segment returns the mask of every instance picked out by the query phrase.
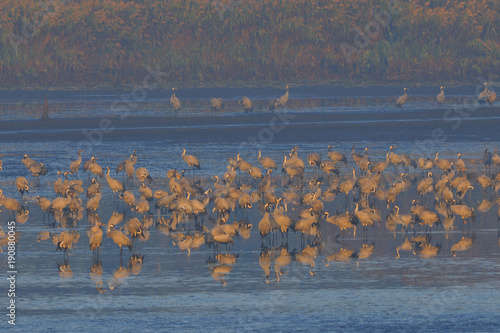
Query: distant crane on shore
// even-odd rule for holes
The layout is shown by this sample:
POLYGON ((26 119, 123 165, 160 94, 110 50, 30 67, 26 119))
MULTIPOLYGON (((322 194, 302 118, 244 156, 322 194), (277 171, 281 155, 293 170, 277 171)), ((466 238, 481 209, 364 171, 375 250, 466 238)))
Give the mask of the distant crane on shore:
POLYGON ((278 98, 271 100, 269 105, 269 109, 272 110, 285 106, 287 104, 289 97, 289 87, 287 84, 285 88, 286 90, 285 94, 278 98))
POLYGON ((247 97, 245 96, 241 98, 241 100, 237 103, 244 107, 245 113, 251 112, 252 110, 252 103, 250 99, 247 97))
POLYGON ((489 90, 487 86, 487 82, 484 83, 484 87, 485 89, 479 94, 478 98, 478 102, 479 104, 483 104, 487 103, 491 105, 493 105, 496 99, 496 93, 493 91, 489 90))
POLYGON ((210 100, 211 106, 211 110, 214 112, 219 112, 225 107, 224 102, 222 98, 211 98, 210 100))
POLYGON ((437 96, 437 103, 440 105, 442 105, 444 101, 445 98, 444 93, 444 87, 442 86, 441 85, 440 90, 441 90, 439 94, 437 96))
POLYGON ((177 88, 173 87, 172 90, 172 94, 170 100, 170 102, 172 106, 176 112, 181 108, 181 103, 179 99, 175 96, 175 90, 177 90, 177 88))
POLYGON ((278 107, 282 107, 286 105, 289 99, 289 87, 287 84, 285 88, 286 90, 285 94, 278 98, 277 103, 278 101, 278 107))
POLYGON ((396 103, 395 102, 396 107, 400 107, 401 108, 406 102, 408 97, 406 91, 409 89, 405 88, 403 90, 404 94, 397 98, 396 103))

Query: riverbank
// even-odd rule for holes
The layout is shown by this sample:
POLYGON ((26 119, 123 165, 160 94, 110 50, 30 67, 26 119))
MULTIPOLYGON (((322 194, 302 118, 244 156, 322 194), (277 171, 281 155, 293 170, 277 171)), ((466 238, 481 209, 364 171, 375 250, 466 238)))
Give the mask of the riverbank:
MULTIPOLYGON (((477 79, 473 80, 455 80, 441 81, 437 83, 433 80, 418 81, 398 80, 381 81, 379 80, 367 80, 347 79, 316 80, 318 79, 306 80, 275 81, 271 80, 260 81, 233 80, 213 81, 168 81, 157 87, 160 89, 170 90, 172 86, 181 89, 201 89, 212 88, 216 89, 235 88, 276 88, 283 87, 288 84, 291 87, 297 88, 310 87, 346 88, 359 88, 400 87, 404 86, 409 87, 430 87, 442 85, 448 88, 469 86, 473 86, 485 83, 477 79)), ((139 81, 135 83, 111 84, 91 84, 69 85, 3 85, 5 82, 0 83, 0 95, 5 93, 16 92, 38 92, 42 93, 65 92, 102 92, 117 93, 130 91, 143 82, 139 81)))
POLYGON ((166 142, 172 141, 183 142, 236 142, 268 141, 279 142, 301 142, 318 141, 333 142, 337 141, 380 140, 386 141, 431 140, 437 143, 456 139, 478 141, 499 141, 498 130, 500 123, 500 107, 486 107, 473 110, 451 110, 447 109, 427 110, 414 110, 410 112, 314 112, 289 112, 285 110, 276 112, 265 112, 247 115, 223 116, 216 115, 186 116, 135 117, 131 116, 73 119, 55 119, 47 121, 33 120, 4 121, 0 123, 0 141, 5 142, 38 142, 53 140, 85 141, 102 140, 108 141, 147 140, 157 139, 166 142), (307 132, 301 129, 308 127, 307 132))

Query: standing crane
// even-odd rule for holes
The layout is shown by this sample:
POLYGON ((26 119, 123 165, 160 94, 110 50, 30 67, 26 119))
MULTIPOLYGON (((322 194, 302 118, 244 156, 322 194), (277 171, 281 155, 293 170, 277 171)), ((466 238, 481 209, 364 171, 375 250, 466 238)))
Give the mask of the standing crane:
POLYGON ((244 96, 238 103, 244 107, 245 113, 253 112, 252 111, 252 103, 250 99, 248 97, 244 96))
POLYGON ((214 112, 219 112, 225 107, 224 102, 222 98, 211 98, 210 100, 211 106, 211 110, 214 112))
POLYGON ((78 151, 78 158, 75 160, 71 162, 70 167, 70 173, 73 174, 77 174, 78 172, 78 170, 82 161, 81 153, 83 152, 80 148, 78 151))
POLYGON ((440 92, 437 96, 437 103, 440 105, 442 105, 444 101, 445 98, 444 93, 444 88, 442 85, 440 88, 440 92))
POLYGON ((405 88, 403 90, 403 95, 397 98, 396 103, 395 102, 396 107, 400 107, 401 108, 406 102, 408 97, 406 91, 409 89, 405 88))
POLYGON ((193 173, 193 178, 194 176, 194 168, 196 168, 199 170, 201 169, 199 161, 195 156, 191 155, 187 155, 185 154, 186 150, 187 149, 183 148, 183 152, 181 156, 181 157, 191 169, 193 173))
POLYGON ((107 171, 106 178, 107 181, 109 186, 113 192, 113 193, 116 197, 116 192, 123 192, 125 189, 124 184, 121 182, 117 180, 112 178, 110 175, 110 169, 111 168, 107 167, 107 171))
POLYGON ((279 108, 279 107, 283 107, 287 104, 289 97, 289 87, 287 84, 285 88, 286 90, 285 94, 280 97, 276 100, 277 104, 276 107, 279 108))
POLYGON ((170 100, 170 102, 176 113, 181 107, 181 103, 179 99, 175 96, 175 90, 177 90, 177 88, 173 87, 172 90, 172 94, 170 100))

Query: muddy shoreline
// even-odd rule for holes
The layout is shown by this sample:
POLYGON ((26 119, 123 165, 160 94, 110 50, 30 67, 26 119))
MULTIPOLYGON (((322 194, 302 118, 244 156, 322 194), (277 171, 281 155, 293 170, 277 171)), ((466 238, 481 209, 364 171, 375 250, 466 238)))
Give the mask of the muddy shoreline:
POLYGON ((500 141, 500 107, 489 107, 472 110, 451 111, 447 109, 414 111, 408 112, 326 112, 296 113, 284 111, 245 115, 227 116, 211 115, 203 116, 127 117, 64 119, 22 121, 18 120, 0 122, 0 141, 5 142, 38 142, 58 140, 76 141, 87 140, 119 141, 128 140, 159 140, 167 142, 232 142, 236 140, 271 140, 275 142, 344 141, 367 140, 401 141, 434 139, 448 141, 500 141))

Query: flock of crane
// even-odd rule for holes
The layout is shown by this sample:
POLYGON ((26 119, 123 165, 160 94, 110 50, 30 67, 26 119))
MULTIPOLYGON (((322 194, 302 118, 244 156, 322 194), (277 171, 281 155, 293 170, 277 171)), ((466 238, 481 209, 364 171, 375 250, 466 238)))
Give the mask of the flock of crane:
MULTIPOLYGON (((484 90, 478 95, 478 104, 487 104, 493 105, 496 99, 496 95, 495 91, 489 90, 487 81, 484 84, 484 90)), ((271 110, 277 109, 286 105, 289 98, 289 86, 285 86, 286 93, 278 98, 271 99, 268 105, 268 109, 271 110)), ((210 98, 211 110, 214 112, 220 112, 224 107, 224 102, 222 98, 210 98)), ((250 113, 253 109, 252 102, 248 97, 244 96, 238 102, 244 109, 245 113, 250 113)), ((172 90, 172 94, 170 100, 171 105, 176 112, 181 109, 181 102, 177 96, 176 98, 175 91, 178 89, 174 87, 172 90)), ((396 99, 395 106, 400 108, 407 102, 408 96, 407 92, 408 88, 403 88, 403 94, 396 99)), ((444 91, 445 87, 441 86, 439 94, 436 97, 437 104, 440 105, 444 104, 445 96, 444 91)))
MULTIPOLYGON (((493 173, 500 165, 497 149, 492 153, 485 149, 483 157, 484 168, 463 159, 460 152, 455 160, 442 159, 437 152, 434 158, 421 157, 416 160, 406 154, 396 154, 394 146, 389 147, 384 159, 377 161, 367 147, 361 155, 353 148, 349 158, 330 145, 324 153, 309 153, 305 162, 299 155, 299 147, 292 148, 280 164, 259 152, 254 164, 238 156, 228 158, 227 171, 210 179, 195 177, 195 170, 203 167, 198 158, 183 151, 180 157, 191 170, 168 169, 165 178, 151 176, 145 167, 136 168, 137 152, 116 165, 115 174, 123 176, 112 176, 110 167, 102 168, 94 155, 82 165, 82 150, 78 151, 78 158, 70 163, 67 171, 58 171, 54 182, 40 182, 40 178, 49 174, 45 165, 24 155, 22 162, 33 179, 30 183, 24 175, 17 177, 14 184, 19 198, 5 196, 11 189, 0 190, 0 209, 8 210, 10 219, 22 225, 29 220, 31 203, 36 203, 48 224, 46 229, 39 233, 37 241, 51 240, 57 250, 63 250, 66 256, 81 238, 77 228, 86 215, 88 244, 97 263, 101 245, 106 236, 119 247, 121 256, 123 246, 131 251, 137 247, 136 240, 148 241, 153 228, 170 237, 181 250, 190 253, 204 245, 213 247, 218 261, 212 272, 220 282, 232 268, 227 263, 236 259, 228 252, 237 237, 247 240, 257 228, 262 240, 262 251, 259 261, 268 280, 273 259, 277 282, 283 273, 281 269, 292 261, 292 254, 288 252, 288 234, 300 235, 301 251, 293 254, 293 259, 311 267, 312 275, 316 256, 322 251, 324 237, 320 229, 322 225, 329 225, 329 233, 339 231, 334 239, 344 241, 344 235, 349 232, 355 238, 357 229, 363 229, 363 247, 356 251, 344 247, 338 252, 325 258, 326 262, 368 258, 373 253, 374 245, 367 242, 368 229, 384 227, 395 236, 399 227, 406 240, 395 251, 398 259, 401 251, 409 251, 424 258, 432 258, 440 252, 440 244, 430 244, 431 229, 439 228, 449 231, 455 228, 460 216, 463 232, 462 240, 451 248, 452 254, 471 249, 474 239, 469 230, 477 212, 484 213, 497 205, 500 214, 500 200, 496 197, 500 186, 500 173, 493 173), (483 189, 483 200, 477 206, 466 203, 472 201, 469 194, 477 182, 483 189), (249 221, 250 211, 256 206, 261 217, 255 229, 249 221), (50 183, 53 189, 53 198, 29 195, 46 188, 50 183), (114 209, 107 222, 102 222, 100 215, 108 206, 114 209), (88 179, 77 179, 81 169, 89 175, 88 179), (413 205, 404 213, 402 208, 409 200, 413 205), (484 170, 478 174, 470 172, 471 167, 484 170)), ((7 245, 7 234, 0 230, 0 246, 7 245)))
MULTIPOLYGON (((496 95, 495 91, 488 89, 488 84, 486 81, 483 85, 485 89, 479 93, 478 98, 478 104, 484 104, 488 103, 489 105, 493 105, 496 100, 496 95)), ((395 106, 400 108, 407 102, 408 96, 407 92, 409 89, 404 87, 403 91, 403 95, 399 96, 395 102, 395 106)), ((444 91, 445 87, 441 85, 440 91, 436 97, 436 101, 438 105, 442 105, 444 103, 445 97, 444 91)))
MULTIPOLYGON (((272 110, 285 106, 288 101, 289 97, 289 87, 287 84, 285 88, 286 93, 278 98, 272 99, 269 103, 269 109, 272 110)), ((211 110, 214 112, 221 112, 225 105, 222 98, 210 98, 211 110)), ((252 112, 253 109, 251 100, 248 97, 244 96, 238 102, 244 109, 245 113, 252 112)), ((174 87, 172 90, 172 94, 170 100, 172 106, 176 112, 181 108, 181 103, 178 97, 175 96, 175 91, 178 89, 174 87)))

